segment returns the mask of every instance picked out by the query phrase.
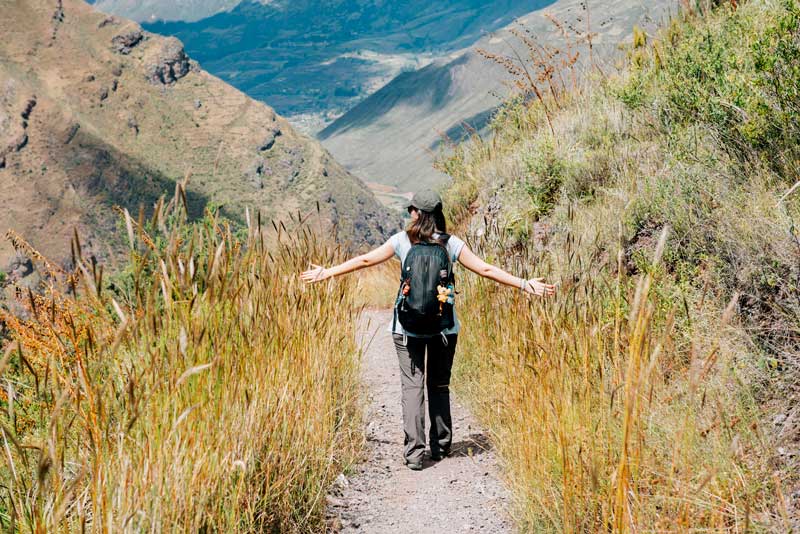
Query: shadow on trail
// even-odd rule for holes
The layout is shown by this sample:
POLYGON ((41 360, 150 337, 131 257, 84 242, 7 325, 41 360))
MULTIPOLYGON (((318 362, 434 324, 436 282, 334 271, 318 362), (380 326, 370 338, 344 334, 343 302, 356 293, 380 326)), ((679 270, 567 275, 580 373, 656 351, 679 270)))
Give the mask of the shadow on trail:
POLYGON ((458 442, 453 443, 449 457, 471 457, 480 455, 492 450, 492 445, 488 437, 483 433, 472 433, 470 436, 458 442))
MULTIPOLYGON (((482 433, 473 433, 468 438, 452 444, 451 452, 447 457, 472 457, 480 455, 492 450, 492 445, 488 437, 482 433)), ((367 441, 386 445, 397 445, 396 440, 368 436, 366 439, 367 441)))
MULTIPOLYGON (((466 438, 452 444, 450 454, 443 461, 456 458, 471 458, 476 457, 492 450, 492 446, 488 437, 482 433, 473 433, 466 438)), ((430 459, 429 454, 426 453, 423 462, 423 471, 440 463, 430 459)))

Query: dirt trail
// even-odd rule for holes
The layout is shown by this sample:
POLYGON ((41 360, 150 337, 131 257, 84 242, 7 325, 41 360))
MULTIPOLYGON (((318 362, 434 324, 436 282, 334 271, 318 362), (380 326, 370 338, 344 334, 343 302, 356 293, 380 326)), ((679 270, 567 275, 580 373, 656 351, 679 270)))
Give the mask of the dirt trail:
POLYGON ((365 462, 357 466, 355 474, 349 477, 340 476, 328 500, 328 511, 333 531, 345 533, 394 533, 477 532, 500 533, 513 532, 512 524, 507 515, 509 496, 499 480, 497 462, 484 433, 479 429, 471 416, 451 393, 454 430, 454 442, 451 456, 438 463, 429 460, 427 451, 423 471, 416 472, 404 467, 402 459, 403 440, 399 369, 391 335, 386 331, 392 311, 366 311, 359 327, 359 339, 365 349, 363 371, 369 405, 367 409, 367 448, 365 462))

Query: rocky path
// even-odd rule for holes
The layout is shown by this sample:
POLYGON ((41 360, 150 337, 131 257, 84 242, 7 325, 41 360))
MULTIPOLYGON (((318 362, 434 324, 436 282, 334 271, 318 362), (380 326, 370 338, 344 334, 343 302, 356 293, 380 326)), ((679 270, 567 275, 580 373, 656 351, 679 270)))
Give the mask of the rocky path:
POLYGON ((366 311, 359 327, 359 339, 365 349, 363 372, 368 401, 366 434, 368 442, 365 460, 350 477, 340 476, 328 499, 329 524, 334 532, 379 534, 401 532, 408 533, 467 532, 512 533, 512 524, 507 515, 509 496, 499 481, 496 459, 485 436, 467 411, 451 396, 455 438, 451 456, 438 463, 425 459, 423 471, 415 472, 405 467, 402 460, 403 439, 399 372, 393 341, 386 329, 391 317, 391 311, 366 311))

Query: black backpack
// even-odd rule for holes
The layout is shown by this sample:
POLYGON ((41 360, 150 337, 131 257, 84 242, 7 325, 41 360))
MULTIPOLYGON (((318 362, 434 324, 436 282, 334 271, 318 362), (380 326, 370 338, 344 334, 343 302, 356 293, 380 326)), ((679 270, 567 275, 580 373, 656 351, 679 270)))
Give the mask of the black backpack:
POLYGON ((421 336, 432 336, 454 326, 453 299, 455 293, 452 261, 446 247, 439 243, 421 242, 412 245, 401 267, 400 285, 395 307, 395 320, 399 320, 405 331, 421 336), (446 295, 439 299, 440 294, 446 295))

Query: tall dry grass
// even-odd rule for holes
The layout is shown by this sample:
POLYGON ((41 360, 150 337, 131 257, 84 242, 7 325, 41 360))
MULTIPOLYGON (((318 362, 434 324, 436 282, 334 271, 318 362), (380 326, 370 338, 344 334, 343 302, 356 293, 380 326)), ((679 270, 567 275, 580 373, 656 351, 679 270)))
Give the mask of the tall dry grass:
POLYGON ((373 268, 356 272, 353 276, 355 280, 354 297, 357 304, 362 307, 384 309, 393 307, 396 298, 400 282, 400 261, 395 258, 373 268))
POLYGON ((185 224, 181 189, 170 204, 159 204, 151 221, 123 216, 131 250, 128 271, 107 281, 92 258, 83 257, 77 237, 73 245, 76 269, 65 273, 50 265, 51 285, 43 295, 25 294, 30 316, 24 320, 3 314, 14 339, 0 365, 4 392, 0 446, 4 461, 0 523, 10 532, 306 532, 322 528, 326 487, 353 458, 361 439, 357 386, 359 355, 353 331, 357 311, 348 279, 307 290, 295 276, 312 261, 332 262, 338 254, 305 230, 288 236, 281 227, 248 217, 247 234, 237 238, 229 226, 211 214, 199 224, 185 224), (267 250, 264 243, 269 234, 280 244, 267 250))
MULTIPOLYGON (((635 31, 627 69, 617 76, 588 81, 585 90, 530 97, 532 83, 520 68, 508 70, 520 90, 495 116, 491 138, 472 137, 438 165, 454 178, 445 202, 473 249, 517 274, 541 275, 562 281, 560 295, 554 303, 532 302, 470 276, 460 280, 462 329, 455 385, 465 392, 493 433, 517 502, 516 512, 525 532, 787 532, 798 522, 798 509, 790 497, 799 487, 796 454, 800 428, 797 424, 800 249, 796 223, 800 214, 797 180, 798 40, 800 9, 796 0, 717 3, 683 11, 655 36, 635 31), (663 249, 657 246, 664 227, 672 228, 663 249)), ((532 72, 548 71, 548 66, 532 56, 532 72)))
POLYGON ((560 282, 559 296, 551 302, 531 299, 475 277, 463 277, 460 283, 464 304, 458 312, 462 322, 455 384, 468 398, 491 431, 516 501, 514 512, 523 532, 758 532, 769 526, 768 506, 776 495, 770 479, 767 444, 759 432, 757 403, 738 374, 733 345, 740 341, 732 324, 735 301, 722 311, 709 304, 689 309, 668 290, 661 261, 668 235, 665 229, 654 249, 647 272, 629 278, 619 257, 585 256, 575 235, 567 236, 549 261, 532 247, 516 247, 513 260, 502 254, 508 244, 503 236, 492 231, 472 240, 471 246, 483 256, 505 258, 510 271, 523 273, 537 263, 545 275, 560 282), (699 315, 711 315, 718 331, 714 334, 686 324, 699 315))

